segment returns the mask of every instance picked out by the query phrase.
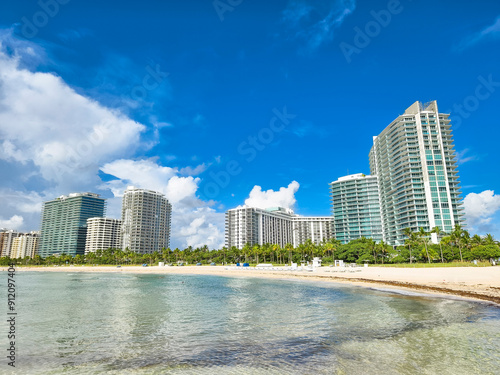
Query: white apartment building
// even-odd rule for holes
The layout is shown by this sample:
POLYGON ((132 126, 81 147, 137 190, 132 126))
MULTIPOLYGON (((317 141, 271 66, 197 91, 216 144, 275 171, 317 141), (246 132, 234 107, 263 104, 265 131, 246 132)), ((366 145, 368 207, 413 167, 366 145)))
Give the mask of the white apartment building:
POLYGON ((382 239, 382 225, 377 176, 366 175, 359 173, 342 177, 330 184, 330 189, 332 205, 332 212, 334 223, 333 236, 344 244, 362 237, 373 239, 379 243, 382 239))
POLYGON ((321 243, 334 237, 332 217, 308 217, 296 216, 292 218, 293 230, 293 245, 296 247, 304 243, 309 239, 315 244, 318 245, 321 243))
POLYGON ((241 249, 248 243, 251 245, 276 244, 282 247, 291 244, 296 247, 309 239, 318 244, 324 240, 331 238, 332 234, 331 225, 332 221, 331 217, 302 217, 294 214, 292 210, 286 209, 279 207, 264 209, 244 206, 226 211, 226 247, 230 248, 234 246, 241 249))
POLYGON ((99 250, 105 250, 109 248, 121 248, 122 244, 121 229, 122 231, 122 221, 117 219, 98 217, 87 219, 87 234, 86 239, 85 254, 99 250))
POLYGON ((38 247, 40 242, 40 232, 36 231, 34 231, 25 234, 21 234, 17 237, 13 239, 12 244, 10 257, 14 259, 15 258, 23 258, 27 257, 34 258, 38 251, 38 247))
POLYGON ((14 239, 21 235, 21 233, 20 233, 15 230, 1 229, 0 232, 0 245, 1 257, 11 257, 11 252, 13 244, 14 239))
POLYGON ((134 252, 145 254, 163 250, 161 249, 169 247, 172 206, 163 194, 154 191, 129 187, 124 193, 122 205, 122 251, 128 249, 134 252))
MULTIPOLYGON (((449 114, 439 113, 436 101, 424 104, 417 101, 393 121, 377 136, 373 138, 373 145, 369 154, 371 174, 378 178, 384 241, 392 245, 403 245, 404 241, 403 229, 408 228, 415 232, 422 226, 427 232, 436 226, 448 234, 456 224, 463 222, 463 216, 460 198, 460 185, 449 114)), ((434 233, 432 237, 433 243, 438 241, 434 233)))

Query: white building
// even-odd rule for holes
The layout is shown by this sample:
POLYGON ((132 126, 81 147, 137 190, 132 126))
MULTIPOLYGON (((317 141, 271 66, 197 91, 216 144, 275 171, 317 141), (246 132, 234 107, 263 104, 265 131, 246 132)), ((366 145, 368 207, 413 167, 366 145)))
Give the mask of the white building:
POLYGON ((169 247, 172 206, 163 194, 154 191, 129 187, 124 193, 122 205, 122 251, 128 249, 134 252, 145 254, 163 250, 161 249, 169 247))
MULTIPOLYGON (((449 118, 449 114, 439 113, 436 100, 423 105, 417 101, 393 121, 377 136, 373 140, 373 146, 369 154, 371 174, 378 178, 384 241, 392 245, 402 245, 404 241, 403 228, 410 228, 415 231, 422 227, 427 231, 437 226, 443 231, 449 233, 455 225, 463 221, 457 163, 449 118)), ((433 233, 432 240, 437 243, 437 237, 433 233)))
POLYGON ((32 232, 24 234, 20 234, 18 237, 14 238, 12 244, 10 257, 14 259, 15 258, 23 258, 27 257, 34 258, 38 251, 38 247, 40 242, 40 232, 36 231, 32 231, 32 232))
POLYGON ((310 238, 314 243, 318 244, 324 240, 330 239, 332 235, 331 225, 332 221, 332 217, 302 217, 294 214, 292 210, 281 208, 282 207, 263 209, 244 206, 226 211, 226 247, 230 249, 233 245, 241 250, 247 243, 253 245, 276 244, 283 248, 288 244, 292 244, 295 247, 303 243, 310 238))
POLYGON ((306 240, 311 239, 312 243, 317 245, 334 237, 333 228, 333 222, 332 217, 308 217, 296 216, 292 218, 293 230, 293 245, 295 247, 306 242, 306 240))
POLYGON ((1 257, 11 257, 11 252, 13 244, 14 239, 20 236, 22 234, 14 230, 1 229, 0 232, 0 245, 1 257))
POLYGON ((96 217, 87 219, 87 234, 86 239, 85 254, 99 250, 104 250, 110 248, 115 248, 113 249, 121 248, 122 244, 121 229, 122 231, 122 221, 117 219, 96 217))
POLYGON ((380 208, 379 193, 377 177, 359 173, 342 177, 330 184, 330 189, 332 204, 332 213, 334 221, 334 237, 344 244, 362 237, 370 238, 378 242, 382 241, 382 224, 380 208))

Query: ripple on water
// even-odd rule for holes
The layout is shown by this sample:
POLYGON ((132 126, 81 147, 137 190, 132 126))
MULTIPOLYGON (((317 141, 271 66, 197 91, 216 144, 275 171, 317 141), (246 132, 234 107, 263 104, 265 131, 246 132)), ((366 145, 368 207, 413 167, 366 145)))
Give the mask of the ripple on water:
POLYGON ((65 373, 196 374, 205 373, 230 374, 427 374, 500 374, 500 309, 474 302, 394 293, 341 286, 277 280, 214 277, 210 276, 103 274, 55 274, 38 272, 22 274, 19 300, 22 305, 23 319, 19 329, 19 367, 25 373, 65 373))

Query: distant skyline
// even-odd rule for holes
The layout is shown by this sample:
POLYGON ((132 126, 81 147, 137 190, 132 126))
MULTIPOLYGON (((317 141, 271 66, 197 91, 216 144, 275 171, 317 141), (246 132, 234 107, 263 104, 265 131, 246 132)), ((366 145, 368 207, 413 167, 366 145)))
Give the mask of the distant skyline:
POLYGON ((369 173, 368 155, 374 137, 415 101, 437 100, 440 112, 450 113, 469 231, 480 234, 491 233, 500 240, 499 116, 500 88, 500 3, 496 1, 406 0, 377 1, 332 0, 252 1, 203 0, 189 1, 82 1, 55 0, 3 2, 0 17, 0 182, 0 227, 29 231, 39 230, 41 203, 72 192, 96 192, 108 199, 107 217, 120 218, 122 192, 129 185, 163 192, 173 205, 171 248, 204 245, 217 249, 224 244, 224 211, 246 203, 257 207, 282 206, 306 216, 330 216, 329 183, 347 174, 369 173))

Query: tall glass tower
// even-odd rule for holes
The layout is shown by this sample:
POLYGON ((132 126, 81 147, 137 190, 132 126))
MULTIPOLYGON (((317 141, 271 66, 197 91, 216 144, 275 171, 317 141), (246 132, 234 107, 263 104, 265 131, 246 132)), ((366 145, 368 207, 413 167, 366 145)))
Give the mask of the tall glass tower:
POLYGON ((81 254, 82 256, 85 251, 86 238, 87 232, 87 219, 94 217, 103 217, 105 212, 105 199, 94 193, 73 193, 67 196, 62 196, 51 201, 45 202, 42 213, 41 226, 41 234, 39 251, 40 256, 45 257, 52 255, 60 255, 65 254, 73 256, 81 254))
POLYGON ((380 210, 379 193, 377 180, 376 176, 365 175, 361 173, 342 177, 330 184, 330 189, 332 204, 332 212, 334 223, 334 234, 335 238, 345 244, 353 240, 363 237, 372 239, 378 242, 382 241, 382 226, 380 210))
MULTIPOLYGON (((449 114, 439 113, 436 100, 424 105, 417 101, 393 121, 377 136, 373 138, 373 145, 369 154, 371 174, 378 177, 384 241, 392 245, 402 245, 404 241, 403 228, 409 228, 414 232, 423 227, 427 232, 436 226, 445 232, 450 232, 455 225, 463 220, 460 185, 449 114)), ((434 233, 432 237, 433 243, 438 241, 434 233)))

